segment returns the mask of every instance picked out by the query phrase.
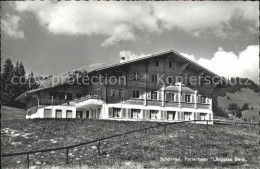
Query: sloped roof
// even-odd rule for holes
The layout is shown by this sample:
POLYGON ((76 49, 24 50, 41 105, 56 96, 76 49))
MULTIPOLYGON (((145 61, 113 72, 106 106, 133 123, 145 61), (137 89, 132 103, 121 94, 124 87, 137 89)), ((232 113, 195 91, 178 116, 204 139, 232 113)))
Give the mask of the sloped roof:
MULTIPOLYGON (((202 66, 195 62, 183 56, 177 52, 172 50, 169 51, 160 53, 158 53, 153 55, 149 55, 144 57, 126 61, 121 63, 113 64, 104 64, 106 63, 98 64, 94 64, 83 67, 67 72, 57 74, 57 76, 59 76, 63 79, 65 80, 69 76, 70 72, 77 71, 87 71, 88 75, 89 74, 96 72, 101 71, 112 68, 125 65, 144 60, 153 58, 154 57, 158 57, 169 54, 173 54, 175 57, 176 61, 182 64, 183 63, 189 63, 187 67, 198 72, 203 71, 208 75, 211 76, 216 76, 220 77, 220 76, 202 66)), ((28 91, 17 97, 16 100, 18 100, 22 99, 26 97, 32 93, 39 91, 44 90, 61 85, 64 85, 64 83, 62 84, 57 84, 53 85, 52 82, 52 78, 50 78, 45 80, 44 80, 40 87, 39 88, 28 91)))

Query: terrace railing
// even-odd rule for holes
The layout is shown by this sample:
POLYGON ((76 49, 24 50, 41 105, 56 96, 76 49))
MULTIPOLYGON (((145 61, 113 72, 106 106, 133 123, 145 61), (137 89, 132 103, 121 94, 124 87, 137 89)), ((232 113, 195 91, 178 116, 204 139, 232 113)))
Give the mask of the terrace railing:
POLYGON ((29 169, 30 161, 30 154, 40 153, 45 152, 55 151, 62 150, 66 150, 66 164, 70 163, 69 162, 69 154, 68 156, 69 149, 71 149, 77 147, 94 143, 98 143, 97 149, 98 151, 98 155, 101 155, 101 141, 108 140, 113 138, 127 135, 138 132, 145 131, 145 132, 150 129, 159 128, 161 127, 163 130, 164 134, 166 134, 167 128, 167 126, 184 123, 189 123, 204 122, 206 123, 206 127, 208 128, 208 124, 213 121, 213 124, 224 125, 236 125, 234 126, 241 125, 249 125, 249 129, 251 125, 259 125, 260 128, 260 122, 258 123, 246 123, 226 122, 221 121, 205 120, 192 120, 190 121, 184 121, 168 123, 162 125, 158 125, 144 128, 126 132, 98 139, 86 142, 68 146, 55 148, 46 149, 31 151, 26 152, 12 153, 2 154, 1 157, 6 157, 15 156, 26 155, 27 159, 27 166, 29 169))

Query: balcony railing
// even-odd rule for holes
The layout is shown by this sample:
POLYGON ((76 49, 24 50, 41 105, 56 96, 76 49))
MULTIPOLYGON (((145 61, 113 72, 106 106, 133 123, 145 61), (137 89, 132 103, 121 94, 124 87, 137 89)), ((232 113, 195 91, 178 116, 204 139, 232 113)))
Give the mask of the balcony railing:
POLYGON ((190 103, 184 102, 186 103, 182 102, 181 105, 181 107, 190 108, 195 108, 195 103, 190 103))
POLYGON ((205 104, 197 103, 197 108, 204 109, 210 109, 210 104, 205 104))

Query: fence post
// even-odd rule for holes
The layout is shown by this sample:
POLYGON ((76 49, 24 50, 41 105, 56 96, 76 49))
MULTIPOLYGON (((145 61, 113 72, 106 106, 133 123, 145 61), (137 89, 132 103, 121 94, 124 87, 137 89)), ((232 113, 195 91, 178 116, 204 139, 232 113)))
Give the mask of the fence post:
POLYGON ((66 148, 66 164, 70 163, 69 162, 69 160, 68 157, 69 159, 68 154, 68 148, 66 148))
POLYGON ((27 153, 27 168, 29 168, 29 153, 27 153))
POLYGON ((100 139, 98 142, 98 155, 101 155, 100 150, 100 139))

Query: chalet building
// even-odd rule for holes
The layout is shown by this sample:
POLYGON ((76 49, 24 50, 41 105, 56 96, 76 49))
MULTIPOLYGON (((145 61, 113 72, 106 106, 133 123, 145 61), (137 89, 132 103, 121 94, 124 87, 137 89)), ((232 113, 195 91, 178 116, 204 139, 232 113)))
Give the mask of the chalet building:
POLYGON ((211 94, 215 86, 212 82, 217 75, 196 63, 186 58, 174 51, 167 52, 153 55, 133 60, 125 60, 122 57, 120 63, 112 65, 108 65, 104 64, 87 66, 80 69, 50 77, 42 82, 39 88, 27 92, 19 96, 16 100, 19 100, 27 105, 27 113, 26 118, 84 118, 101 119, 124 120, 134 120, 163 121, 168 122, 188 120, 213 120, 212 103, 211 94), (83 84, 82 80, 85 80, 83 84))

